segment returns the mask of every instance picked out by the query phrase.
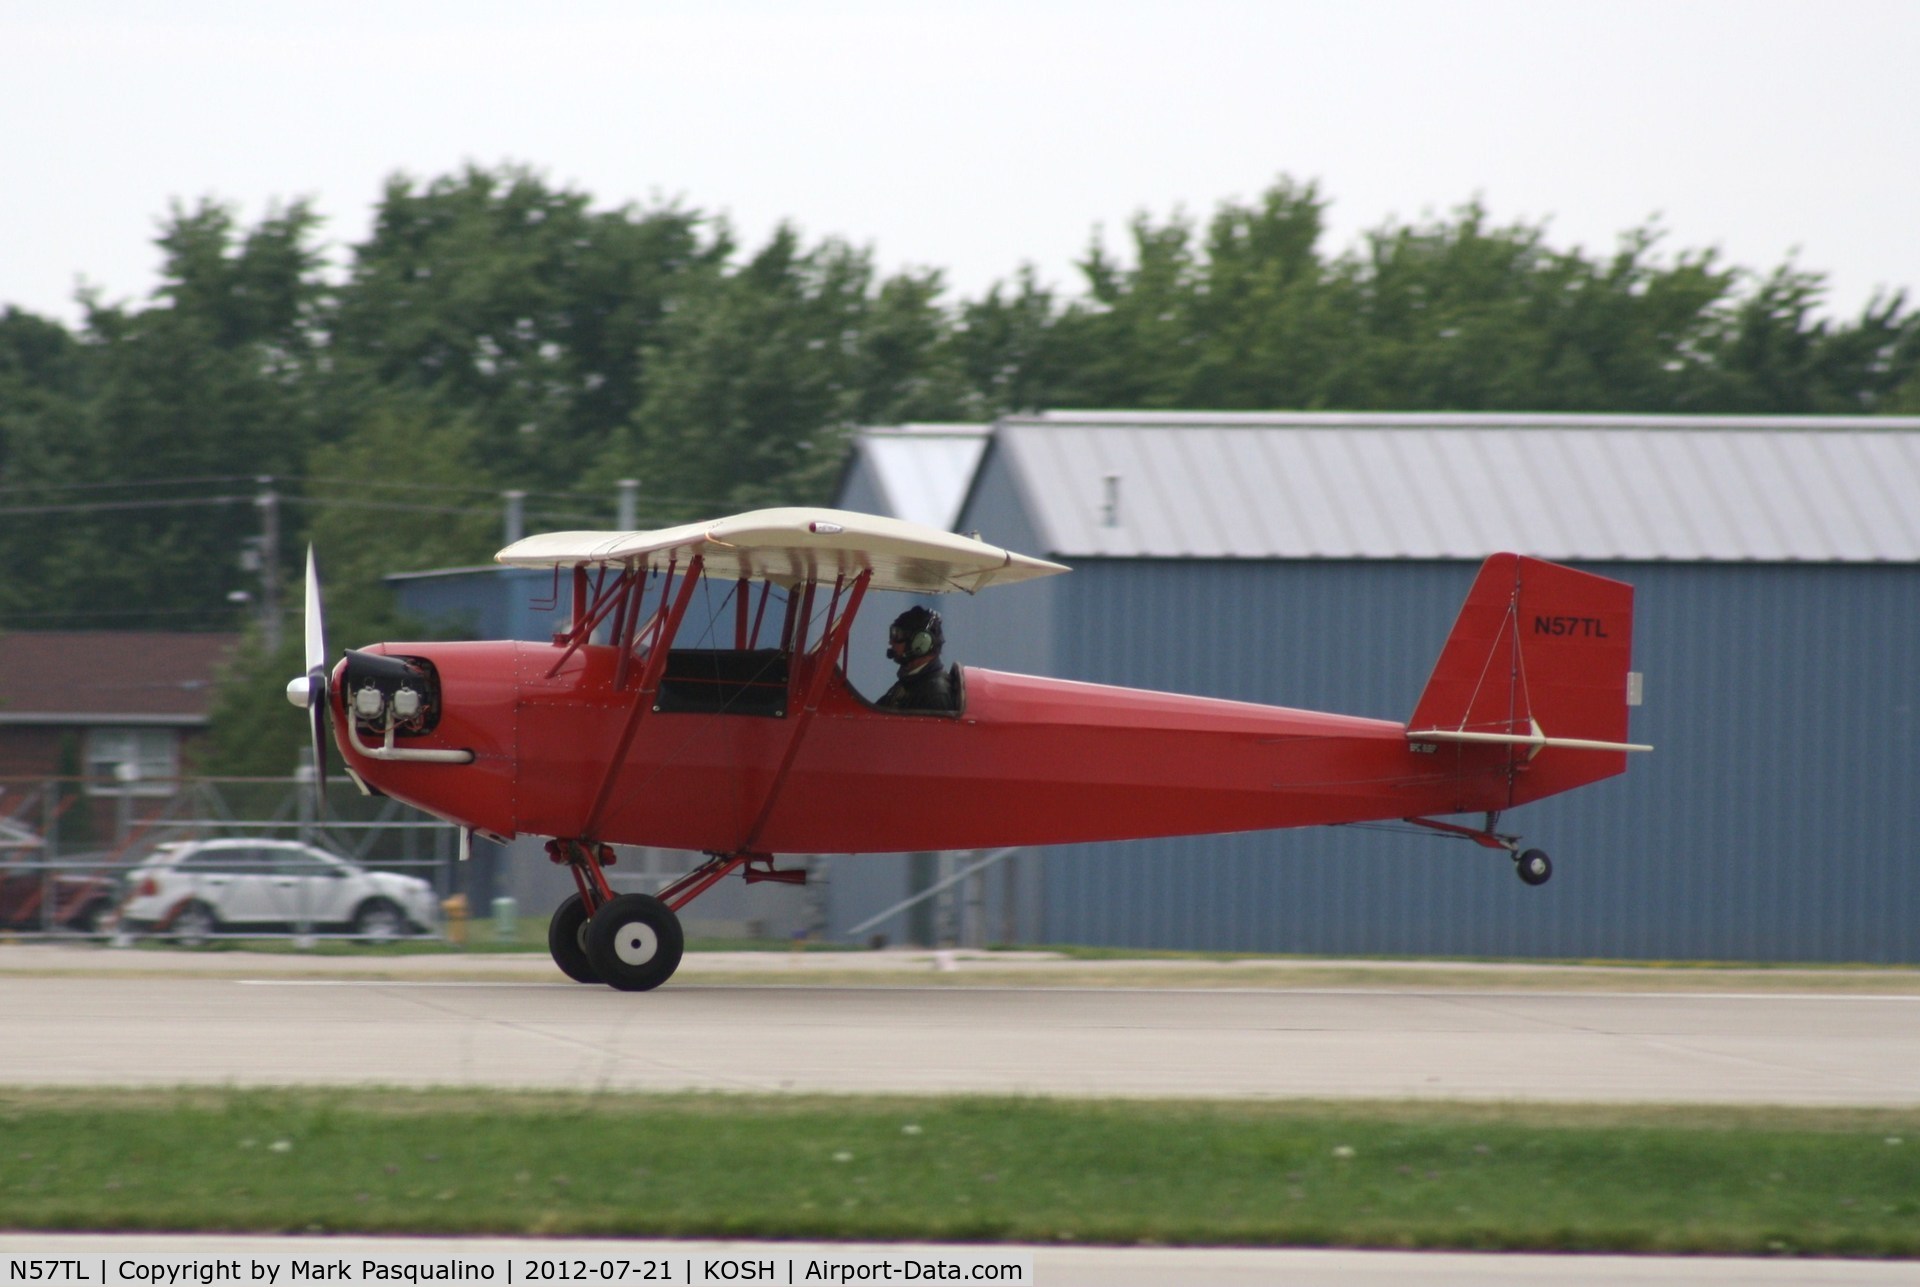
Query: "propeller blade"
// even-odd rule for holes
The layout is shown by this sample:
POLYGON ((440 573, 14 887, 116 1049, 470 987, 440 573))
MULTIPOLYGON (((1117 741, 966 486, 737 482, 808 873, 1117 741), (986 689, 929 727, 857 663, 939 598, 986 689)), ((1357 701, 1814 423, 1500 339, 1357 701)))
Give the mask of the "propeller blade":
POLYGON ((326 747, 329 739, 328 716, 329 703, 324 672, 317 672, 309 676, 309 713, 313 755, 316 804, 324 811, 326 792, 327 754, 326 747))
POLYGON ((316 668, 324 668, 326 661, 326 651, 320 593, 313 547, 309 545, 306 564, 304 635, 305 639, 305 660, 309 674, 316 668))
POLYGON ((310 544, 307 554, 305 599, 305 657, 308 667, 306 678, 306 705, 310 722, 316 804, 320 813, 325 812, 329 700, 327 655, 320 592, 314 553, 310 544))

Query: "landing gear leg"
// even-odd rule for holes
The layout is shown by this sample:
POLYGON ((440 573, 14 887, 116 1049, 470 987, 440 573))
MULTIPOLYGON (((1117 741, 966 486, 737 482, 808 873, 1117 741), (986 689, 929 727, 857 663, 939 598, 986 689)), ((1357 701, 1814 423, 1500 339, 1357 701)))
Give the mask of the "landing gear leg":
POLYGON ((610 846, 555 839, 546 845, 550 860, 568 867, 579 891, 557 908, 549 925, 549 951, 561 971, 579 982, 601 982, 625 991, 646 991, 659 987, 675 973, 684 953, 684 934, 676 911, 729 874, 739 869, 748 882, 806 883, 805 870, 776 868, 770 855, 754 852, 708 854, 707 860, 654 895, 612 893, 602 869, 616 861, 610 846))
POLYGON ((1498 812, 1488 812, 1483 827, 1477 829, 1428 818, 1409 818, 1404 821, 1449 835, 1470 839, 1484 847, 1504 850, 1512 857, 1521 880, 1530 886, 1544 885, 1552 876, 1552 864, 1546 852, 1537 848, 1520 850, 1520 837, 1496 832, 1494 828, 1499 818, 1498 812))
POLYGON ((581 842, 569 840, 552 840, 546 846, 550 861, 567 866, 578 890, 555 910, 549 925, 548 945, 551 956, 563 973, 577 982, 598 983, 604 981, 592 964, 588 951, 588 927, 593 913, 614 899, 602 869, 616 860, 613 851, 606 846, 591 847, 581 842))

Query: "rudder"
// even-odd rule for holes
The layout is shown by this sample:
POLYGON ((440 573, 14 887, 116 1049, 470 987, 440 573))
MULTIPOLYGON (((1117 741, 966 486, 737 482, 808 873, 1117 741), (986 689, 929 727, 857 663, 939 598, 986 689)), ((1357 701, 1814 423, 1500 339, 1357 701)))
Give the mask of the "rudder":
POLYGON ((1626 742, 1634 590, 1628 584, 1543 560, 1498 553, 1483 562, 1409 723, 1410 740, 1504 747, 1514 767, 1511 804, 1518 804, 1624 772, 1628 750, 1649 749, 1626 742))

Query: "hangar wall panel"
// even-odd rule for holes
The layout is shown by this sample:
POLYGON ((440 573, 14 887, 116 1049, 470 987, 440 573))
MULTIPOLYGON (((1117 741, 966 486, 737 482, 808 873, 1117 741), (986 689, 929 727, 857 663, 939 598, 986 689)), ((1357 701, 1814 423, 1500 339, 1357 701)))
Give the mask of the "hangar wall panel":
MULTIPOLYGON (((564 597, 550 608, 537 606, 551 601, 552 575, 547 571, 491 566, 392 575, 385 579, 395 590, 398 609, 409 619, 430 624, 444 638, 545 640, 567 617, 569 600, 564 597)), ((562 585, 563 597, 571 589, 562 585)))
MULTIPOLYGON (((1659 749, 1632 759, 1626 776, 1508 813, 1502 825, 1553 853, 1557 873, 1545 888, 1524 887, 1502 855, 1465 843, 1351 827, 1046 850, 1041 939, 1058 942, 1315 953, 1398 953, 1674 959, 1920 961, 1920 568, 1910 566, 1598 564, 1590 568, 1636 585, 1635 668, 1646 673, 1647 703, 1633 714, 1632 737, 1659 749)), ((1402 719, 1410 712, 1475 570, 1470 562, 1082 561, 1058 586, 1056 673, 1076 678, 1402 719)))
MULTIPOLYGON (((1019 673, 1058 674, 1054 653, 1060 638, 1055 620, 1061 585, 1075 581, 1076 575, 1047 577, 990 589, 976 596, 954 593, 941 596, 936 606, 946 622, 947 660, 1019 673)), ((989 448, 960 519, 960 530, 980 532, 984 540, 1005 549, 1028 553, 1044 548, 1028 517, 1031 507, 1025 487, 1008 453, 989 448)))

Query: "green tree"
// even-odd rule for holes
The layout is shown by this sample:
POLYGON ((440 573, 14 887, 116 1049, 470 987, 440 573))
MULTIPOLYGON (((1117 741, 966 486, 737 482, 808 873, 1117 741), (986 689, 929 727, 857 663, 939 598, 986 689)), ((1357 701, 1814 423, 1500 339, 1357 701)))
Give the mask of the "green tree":
POLYGON ((84 391, 84 352, 78 340, 61 324, 9 306, 0 309, 0 386, 6 389, 6 402, 0 404, 0 410, 43 396, 79 397, 84 391))
POLYGON ((960 405, 959 365, 944 335, 947 323, 937 310, 938 276, 907 274, 875 288, 870 253, 830 239, 808 250, 793 227, 782 225, 762 249, 735 270, 713 265, 690 282, 646 357, 645 397, 597 471, 602 480, 637 473, 652 497, 664 497, 693 511, 824 500, 842 453, 845 434, 855 423, 954 416, 960 405))
POLYGON ((854 348, 852 378, 856 395, 851 416, 857 425, 949 420, 957 417, 968 400, 960 356, 955 346, 953 320, 941 301, 945 287, 938 271, 904 272, 884 281, 868 303, 854 348))
POLYGON ((9 609, 32 613, 36 624, 223 629, 235 619, 229 595, 248 588, 253 575, 242 568, 242 550, 260 529, 254 478, 298 472, 310 436, 305 387, 310 309, 318 291, 316 254, 308 248, 318 220, 302 203, 272 212, 259 227, 243 235, 227 208, 205 202, 194 209, 176 208, 157 241, 164 254, 162 285, 147 308, 106 307, 91 299, 80 351, 51 359, 60 367, 75 359, 81 395, 42 400, 8 428, 6 483, 12 497, 27 497, 0 526, 12 576, 32 589, 12 598, 9 609))
POLYGON ((1835 323, 1818 315, 1825 281, 1790 265, 1762 277, 1721 265, 1712 251, 1664 255, 1657 227, 1631 229, 1608 256, 1554 248, 1544 224, 1495 224, 1479 202, 1415 224, 1388 223, 1331 260, 1320 255, 1325 205, 1316 187, 1282 178, 1252 204, 1223 203, 1201 237, 1188 217, 1134 217, 1126 256, 1111 252, 1097 234, 1081 267, 1086 293, 1061 303, 1023 274, 1018 294, 998 288, 959 310, 954 346, 971 389, 966 404, 990 413, 1022 407, 1091 406, 1118 408, 1717 412, 1795 413, 1885 410, 1914 403, 1920 326, 1900 295, 1875 300, 1855 323, 1835 323))
POLYGON ((1253 205, 1223 204, 1210 223, 1205 250, 1205 282, 1192 306, 1197 332, 1194 359, 1183 390, 1186 405, 1242 410, 1317 406, 1326 396, 1319 374, 1338 362, 1337 327, 1318 246, 1324 230, 1325 203, 1315 186, 1281 179, 1253 205))
POLYGON ((1052 391, 1063 386, 1072 358, 1058 324, 1058 310, 1052 291, 1041 285, 1031 264, 1021 267, 1011 289, 996 282, 980 300, 960 304, 950 343, 964 386, 961 416, 984 422, 1004 413, 1036 410, 1053 402, 1052 391))
POLYGON ((0 312, 0 546, 12 574, 0 579, 0 616, 18 625, 39 625, 49 620, 46 614, 59 612, 57 591, 42 582, 19 574, 22 556, 29 554, 48 526, 46 485, 59 478, 70 457, 68 445, 76 439, 85 418, 90 354, 77 338, 58 323, 9 307, 0 312))
POLYGON ((1331 270, 1348 328, 1343 359, 1327 392, 1327 404, 1372 409, 1540 411, 1676 409, 1687 395, 1688 374, 1699 366, 1734 276, 1714 269, 1710 256, 1684 257, 1667 267, 1652 256, 1659 235, 1648 228, 1627 234, 1613 258, 1603 262, 1548 247, 1544 227, 1491 227, 1477 203, 1442 221, 1415 227, 1389 226, 1369 235, 1362 250, 1342 257, 1331 270))
MULTIPOLYGON (((417 392, 390 395, 378 405, 367 406, 344 439, 315 448, 305 503, 309 511, 308 536, 318 556, 329 658, 337 661, 342 649, 397 637, 435 637, 432 627, 400 618, 383 577, 395 571, 484 564, 499 545, 499 510, 473 502, 488 492, 484 473, 472 464, 479 432, 471 422, 417 392)), ((287 618, 280 647, 271 649, 258 631, 251 632, 217 683, 210 732, 200 747, 197 769, 216 774, 283 774, 293 770, 306 743, 306 729, 283 698, 285 682, 306 670, 301 582, 286 596, 287 618)))
POLYGON ((1198 337, 1196 306, 1204 290, 1205 267, 1194 246, 1192 222, 1178 214, 1160 226, 1142 213, 1129 224, 1135 260, 1130 268, 1109 254, 1098 234, 1078 267, 1086 281, 1087 296, 1068 305, 1058 324, 1064 344, 1075 360, 1065 366, 1050 399, 1068 405, 1156 409, 1177 408, 1195 360, 1198 337))
POLYGON ((369 240, 358 246, 333 319, 332 350, 337 362, 386 386, 425 390, 471 416, 491 469, 521 486, 569 488, 641 401, 648 358, 686 277, 729 253, 725 235, 705 237, 703 216, 669 205, 650 210, 594 211, 586 194, 552 187, 529 169, 511 166, 492 171, 476 168, 421 184, 399 175, 389 181, 369 240))
POLYGON ((1906 312, 1904 294, 1875 296, 1854 323, 1839 323, 1818 314, 1827 291, 1824 277, 1787 264, 1761 279, 1755 288, 1730 309, 1712 351, 1713 363, 1707 380, 1711 398, 1724 409, 1775 414, 1861 414, 1883 409, 1903 384, 1912 379, 1920 361, 1920 317, 1906 312))

